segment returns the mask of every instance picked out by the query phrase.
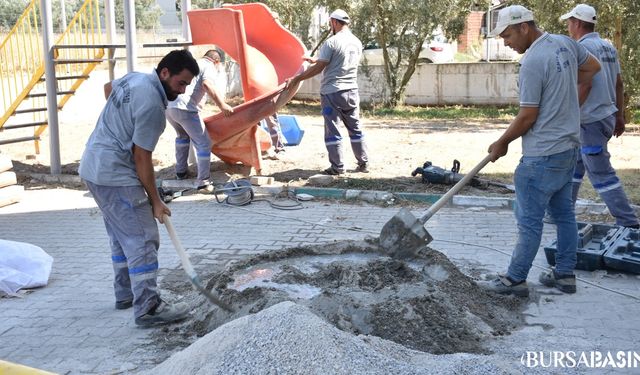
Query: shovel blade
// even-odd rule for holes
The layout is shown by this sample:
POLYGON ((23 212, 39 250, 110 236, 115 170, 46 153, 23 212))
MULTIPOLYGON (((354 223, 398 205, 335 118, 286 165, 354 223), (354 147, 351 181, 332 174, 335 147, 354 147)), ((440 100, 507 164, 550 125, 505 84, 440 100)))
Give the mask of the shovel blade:
POLYGON ((381 231, 379 242, 381 246, 388 255, 395 258, 407 258, 415 256, 418 249, 423 247, 432 241, 432 237, 428 232, 421 221, 414 216, 408 209, 402 208, 399 212, 390 219, 384 226, 381 231))

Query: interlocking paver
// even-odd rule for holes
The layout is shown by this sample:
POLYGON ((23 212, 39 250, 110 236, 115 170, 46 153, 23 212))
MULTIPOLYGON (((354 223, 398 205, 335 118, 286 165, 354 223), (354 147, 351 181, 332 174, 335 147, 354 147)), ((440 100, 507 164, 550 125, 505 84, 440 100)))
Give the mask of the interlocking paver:
MULTIPOLYGON (((58 372, 75 374, 132 373, 149 368, 168 356, 152 345, 151 334, 155 331, 136 328, 130 310, 118 311, 113 308, 112 275, 107 237, 101 216, 92 199, 83 191, 59 190, 27 191, 22 203, 0 208, 0 238, 31 243, 41 247, 55 258, 49 285, 20 298, 0 299, 0 359, 58 372)), ((256 202, 248 206, 234 207, 218 204, 209 196, 182 197, 170 204, 174 226, 198 271, 204 273, 256 254, 290 247, 376 236, 386 221, 398 211, 396 207, 385 208, 358 202, 306 202, 302 210, 284 211, 274 209, 265 202, 256 202)), ((637 337, 639 324, 638 301, 581 283, 577 295, 560 295, 537 284, 538 268, 533 268, 528 282, 537 290, 526 312, 527 326, 509 336, 497 339, 491 346, 520 372, 520 356, 527 350, 640 350, 637 337)), ((490 274, 506 270, 516 236, 513 213, 505 209, 444 208, 427 222, 427 228, 435 239, 429 246, 445 253, 462 269, 480 269, 490 274)), ((580 277, 603 286, 640 296, 640 278, 634 275, 609 275, 598 272, 577 272, 580 277)), ((181 274, 180 261, 166 232, 161 225, 160 278, 181 274)), ((546 226, 542 244, 548 244, 556 237, 553 227, 546 226)), ((548 266, 541 250, 533 264, 542 267, 548 266)), ((628 373, 607 370, 603 373, 628 373)))

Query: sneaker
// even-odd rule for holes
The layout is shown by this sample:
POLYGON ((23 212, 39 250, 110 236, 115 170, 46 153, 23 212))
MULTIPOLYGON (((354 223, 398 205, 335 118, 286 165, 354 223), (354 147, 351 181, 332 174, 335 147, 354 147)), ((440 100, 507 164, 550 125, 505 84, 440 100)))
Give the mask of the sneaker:
POLYGON ((115 308, 118 310, 124 310, 132 307, 133 303, 133 300, 124 300, 122 301, 116 301, 115 304, 115 308))
POLYGON ((344 171, 340 171, 333 168, 334 167, 329 167, 323 171, 324 174, 331 175, 339 175, 344 174, 344 171))
POLYGON ((355 172, 360 173, 369 173, 368 164, 369 163, 365 163, 363 164, 358 164, 358 165, 355 170, 355 172))
POLYGON ((135 318, 135 324, 142 327, 152 327, 150 326, 165 324, 178 321, 186 318, 189 314, 189 306, 185 303, 168 304, 161 300, 160 304, 142 316, 135 318))
POLYGON ((177 172, 176 175, 176 179, 179 180, 183 180, 188 178, 188 172, 177 172))
POLYGON ((525 280, 518 282, 514 282, 508 277, 504 275, 499 275, 496 279, 489 281, 478 282, 478 285, 484 289, 495 293, 507 295, 514 295, 520 297, 528 297, 529 293, 528 285, 525 280))
POLYGON ((545 286, 550 287, 554 287, 561 291, 565 293, 576 293, 577 290, 576 285, 576 280, 575 275, 557 275, 554 268, 542 272, 539 277, 539 282, 545 286))

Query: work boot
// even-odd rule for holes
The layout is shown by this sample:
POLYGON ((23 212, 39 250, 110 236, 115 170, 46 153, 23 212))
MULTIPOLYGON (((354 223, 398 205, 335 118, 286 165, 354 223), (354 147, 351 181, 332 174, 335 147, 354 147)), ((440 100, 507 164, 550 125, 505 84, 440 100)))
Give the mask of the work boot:
POLYGON ((132 307, 133 303, 133 300, 125 300, 121 301, 116 301, 115 304, 115 308, 118 310, 124 310, 129 308, 132 307))
POLYGON ((342 171, 332 168, 334 167, 329 167, 323 171, 324 174, 329 175, 339 175, 344 174, 344 171, 342 171))
POLYGON ((548 287, 554 287, 561 291, 565 293, 575 293, 577 292, 575 275, 559 275, 556 273, 554 268, 542 272, 539 277, 539 282, 544 285, 548 287))
POLYGON ((481 287, 486 290, 491 291, 498 294, 509 295, 514 295, 520 297, 528 297, 529 293, 528 285, 525 280, 518 282, 511 280, 508 276, 504 275, 499 275, 496 279, 489 281, 483 281, 476 283, 481 287))
POLYGON ((145 314, 135 319, 135 324, 142 327, 152 327, 150 326, 165 324, 178 321, 186 318, 189 314, 189 306, 185 303, 168 304, 161 300, 160 304, 145 314))
POLYGON ((176 175, 176 179, 179 180, 183 180, 188 178, 188 172, 177 172, 176 175))
POLYGON ((360 173, 369 173, 368 164, 369 163, 361 163, 356 167, 355 172, 360 173))

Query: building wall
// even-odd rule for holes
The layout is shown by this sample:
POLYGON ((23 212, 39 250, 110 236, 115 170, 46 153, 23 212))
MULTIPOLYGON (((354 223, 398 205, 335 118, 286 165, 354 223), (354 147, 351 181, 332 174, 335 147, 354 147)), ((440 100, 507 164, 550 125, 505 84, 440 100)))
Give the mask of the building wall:
MULTIPOLYGON (((427 64, 418 65, 405 93, 405 103, 411 105, 451 105, 455 104, 470 105, 505 105, 518 103, 517 78, 517 63, 511 62, 498 62, 492 63, 481 62, 477 63, 427 64)), ((361 101, 367 103, 382 103, 388 94, 381 66, 369 66, 360 70, 358 79, 361 101)), ((320 81, 320 74, 304 82, 295 98, 302 99, 319 99, 320 81)))
POLYGON ((465 23, 465 27, 463 32, 458 39, 458 52, 467 53, 469 52, 469 48, 480 43, 481 39, 481 29, 483 25, 482 22, 484 12, 480 11, 472 11, 467 17, 465 23))

